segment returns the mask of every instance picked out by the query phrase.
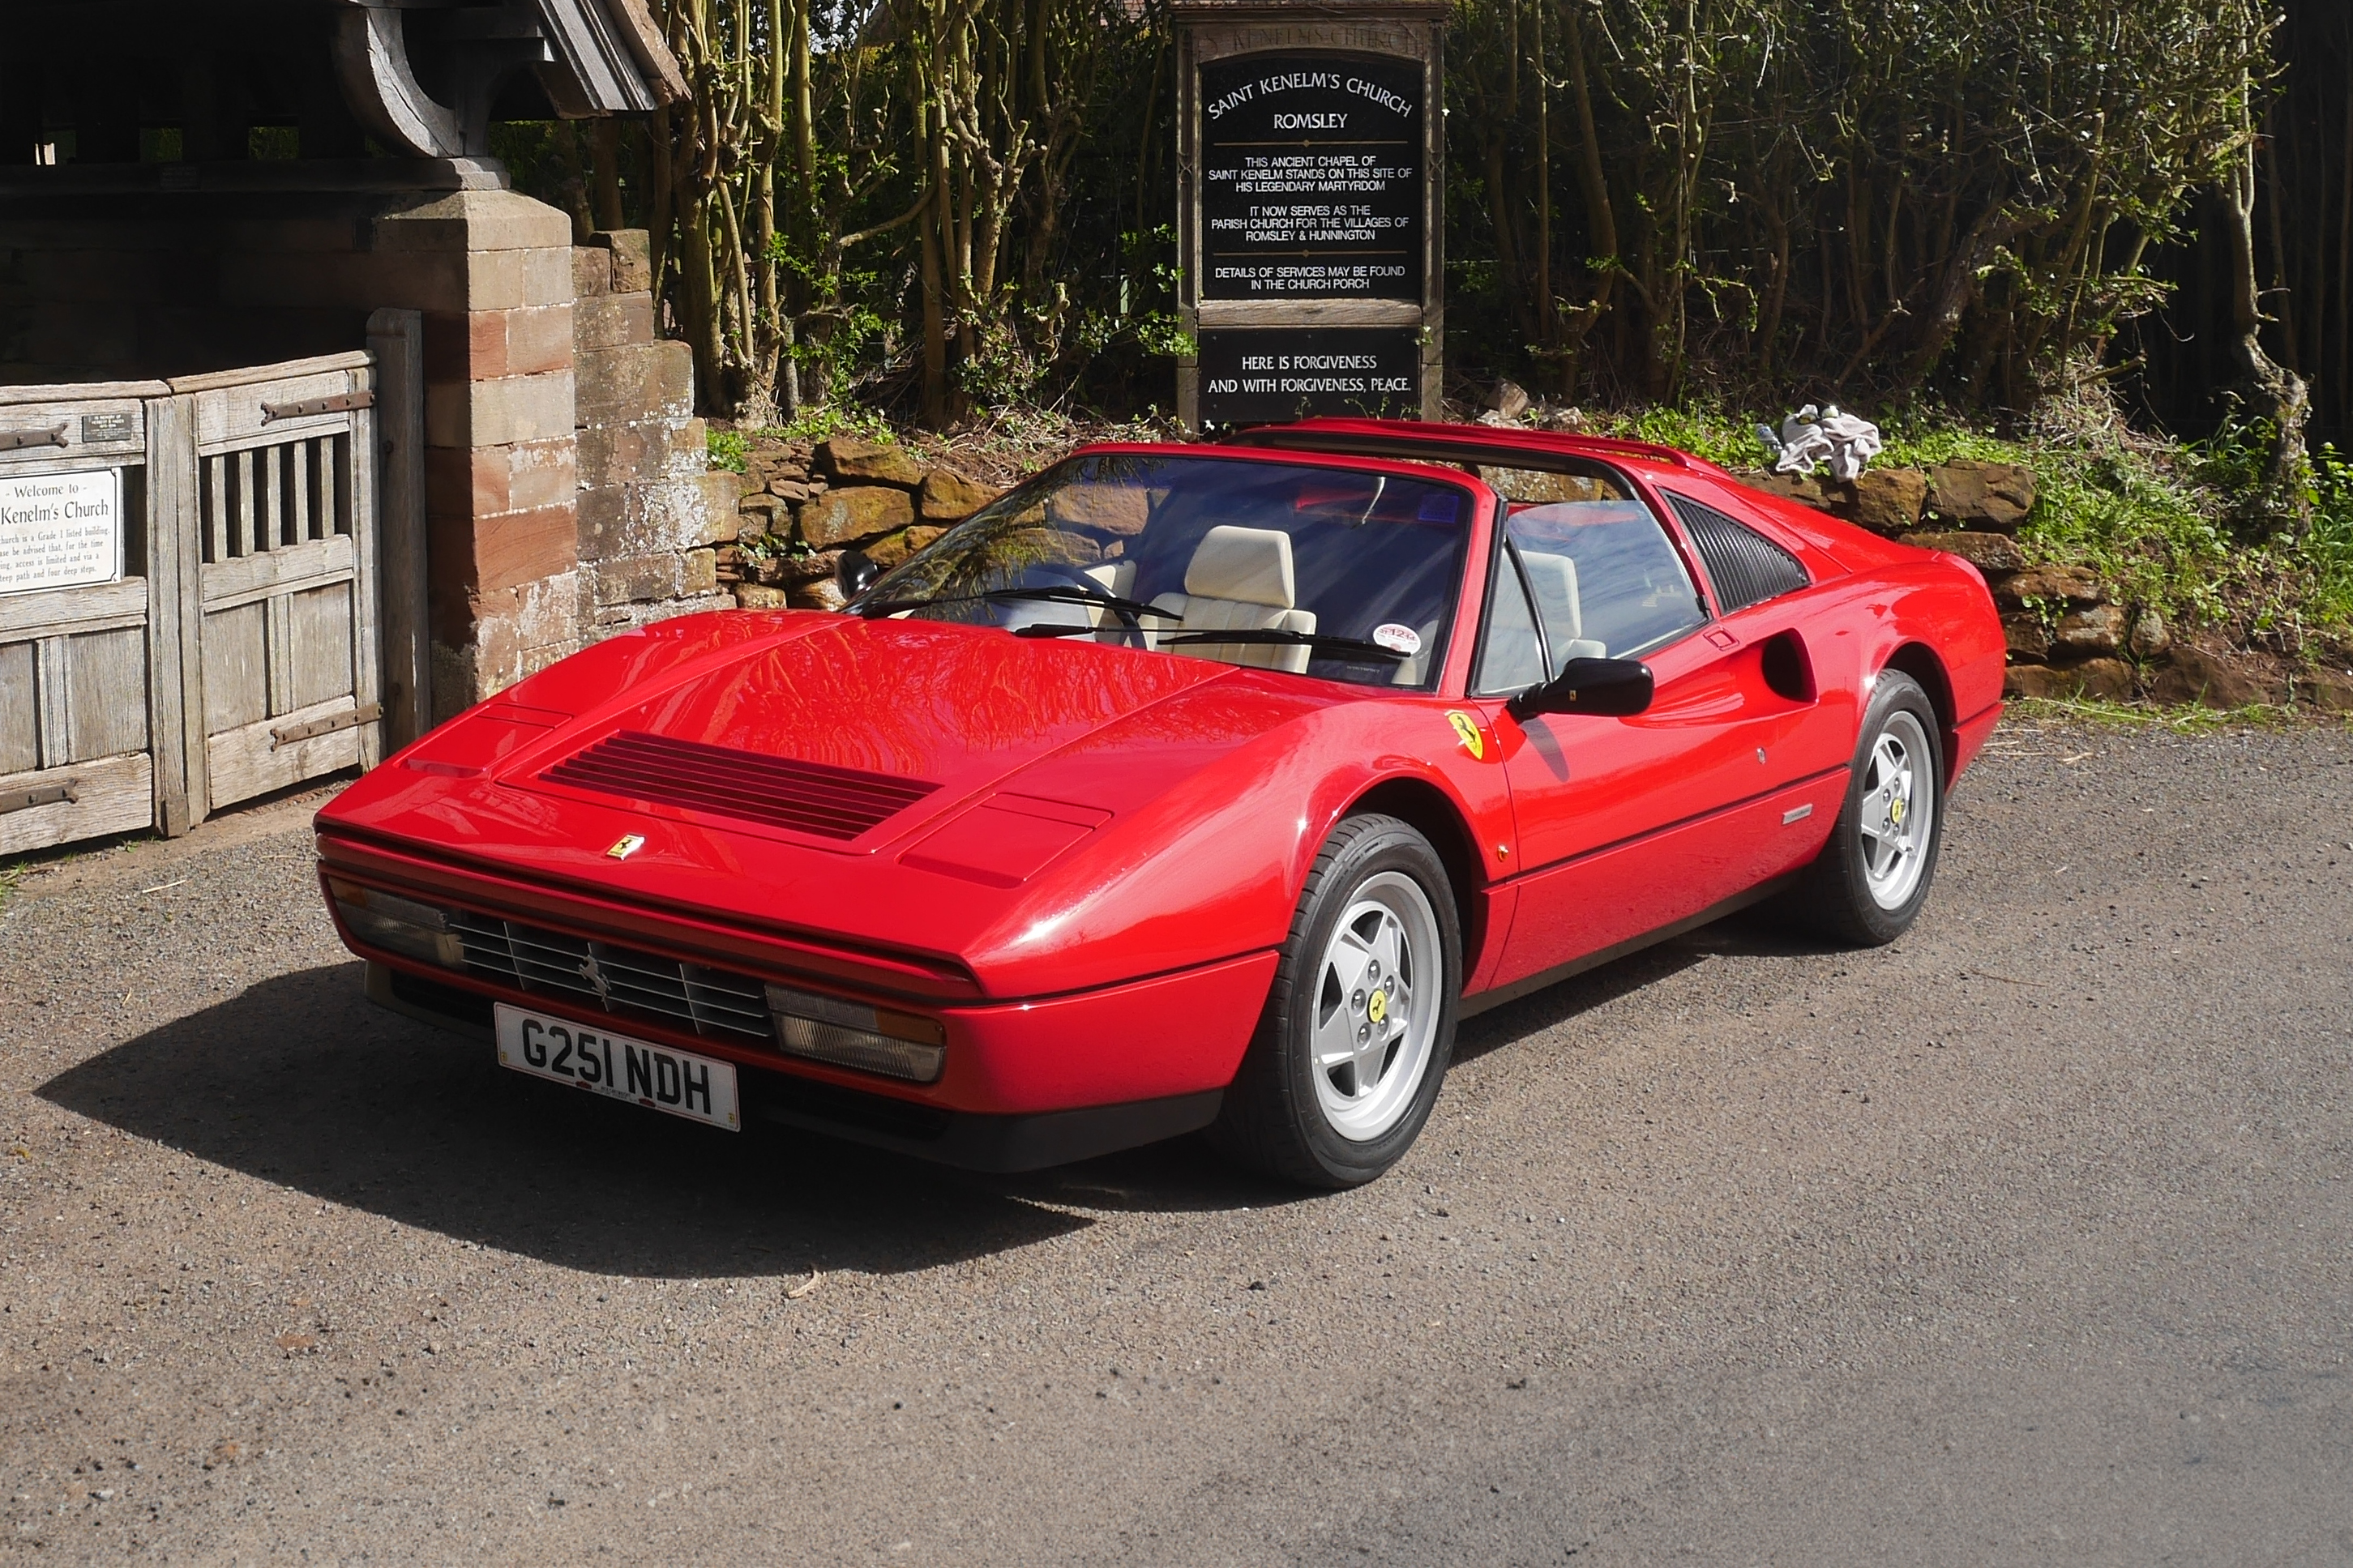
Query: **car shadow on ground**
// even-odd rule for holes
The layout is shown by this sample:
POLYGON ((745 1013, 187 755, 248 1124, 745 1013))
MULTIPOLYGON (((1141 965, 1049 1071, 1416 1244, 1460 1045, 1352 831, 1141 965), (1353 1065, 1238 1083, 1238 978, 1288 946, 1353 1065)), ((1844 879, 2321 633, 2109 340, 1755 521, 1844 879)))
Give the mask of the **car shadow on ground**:
MULTIPOLYGON (((280 976, 130 1040, 54 1078, 38 1091, 58 1106, 206 1160, 358 1210, 585 1271, 670 1278, 767 1276, 839 1268, 893 1273, 1004 1251, 1085 1229, 1087 1211, 1208 1212, 1277 1205, 1316 1196, 1232 1167, 1194 1136, 1039 1173, 979 1176, 807 1133, 762 1125, 733 1135, 543 1084, 495 1067, 488 1046, 375 1008, 361 995, 360 965, 349 962, 280 976)), ((1455 1060, 1472 1060, 1719 954, 1799 954, 1830 951, 1767 914, 1754 911, 1720 921, 1465 1021, 1455 1060)))
MULTIPOLYGON (((778 1276, 817 1270, 904 1271, 1003 1251, 1087 1228, 1090 1218, 1053 1208, 1060 1172, 1038 1179, 981 1178, 835 1141, 760 1125, 736 1135, 572 1092, 497 1068, 488 1045, 415 1023, 366 1004, 356 963, 281 975, 131 1040, 55 1077, 38 1091, 56 1105, 187 1153, 348 1207, 585 1271, 656 1277, 778 1276)), ((1178 1207, 1200 1203, 1228 1184, 1220 1173, 1188 1170, 1177 1153, 1164 1177, 1178 1207)))
POLYGON ((1837 942, 1817 936, 1769 902, 1749 908, 1469 1018, 1460 1026, 1453 1059, 1458 1063, 1472 1060, 1552 1027, 1715 957, 1810 957, 1845 950, 1837 942))

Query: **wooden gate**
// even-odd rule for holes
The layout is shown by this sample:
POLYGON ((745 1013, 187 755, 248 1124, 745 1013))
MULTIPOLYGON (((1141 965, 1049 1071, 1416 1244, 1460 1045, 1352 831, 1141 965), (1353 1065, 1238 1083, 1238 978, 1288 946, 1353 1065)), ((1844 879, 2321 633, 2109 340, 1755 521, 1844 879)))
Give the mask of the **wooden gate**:
MULTIPOLYGON (((21 513, 46 506, 41 492, 65 488, 43 481, 59 478, 98 480, 120 473, 118 553, 103 574, 114 580, 30 591, 5 592, 23 563, 22 547, 0 554, 0 854, 145 826, 155 822, 159 773, 152 741, 155 715, 176 717, 177 669, 166 619, 158 619, 146 525, 149 400, 169 390, 158 382, 58 388, 0 388, 0 480, 8 482, 7 508, 21 513)), ((26 534, 20 519, 7 519, 14 540, 26 534)))
MULTIPOLYGON (((375 764, 384 753, 375 360, 364 352, 156 383, 0 390, 0 480, 20 480, 8 494, 45 494, 121 472, 121 551, 113 581, 15 593, 0 574, 0 854, 148 826, 175 835, 218 808, 342 769, 375 764)), ((403 555, 421 561, 421 539, 402 539, 403 555)), ((25 531, 3 537, 23 556, 25 531)))
POLYGON ((346 767, 380 761, 372 378, 368 355, 356 353, 285 366, 174 381, 194 461, 174 466, 196 476, 195 495, 177 506, 181 560, 197 563, 192 582, 183 579, 180 615, 189 800, 207 811, 346 767))

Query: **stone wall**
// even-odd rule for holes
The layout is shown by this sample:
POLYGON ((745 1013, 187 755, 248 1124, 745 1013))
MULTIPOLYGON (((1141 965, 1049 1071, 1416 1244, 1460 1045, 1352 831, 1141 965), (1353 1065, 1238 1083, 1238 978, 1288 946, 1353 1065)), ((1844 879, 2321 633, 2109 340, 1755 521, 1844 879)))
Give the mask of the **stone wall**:
POLYGON ((843 601, 833 579, 845 552, 855 547, 886 569, 904 559, 993 498, 997 491, 945 464, 929 463, 896 442, 844 435, 821 442, 755 441, 747 452, 744 474, 724 476, 739 490, 735 543, 719 552, 718 574, 745 607, 839 608, 843 601))
POLYGON ((2353 710, 2353 679, 2341 673, 2180 640, 2158 609, 2134 601, 2087 566, 2031 562, 2016 536, 2037 502, 2034 476, 2023 467, 1963 458, 1927 470, 1869 469, 1851 483, 1813 477, 1751 475, 1748 481, 1762 489, 1827 511, 1909 543, 1957 554, 1980 569, 2001 613, 2008 647, 2007 696, 2197 703, 2221 708, 2302 700, 2337 710, 2353 710))
POLYGON ((597 236, 573 253, 573 344, 576 380, 577 555, 582 563, 580 621, 583 641, 677 615, 734 605, 717 577, 718 549, 735 539, 738 485, 733 473, 709 471, 706 427, 693 414, 692 360, 686 343, 658 338, 646 236, 642 230, 597 236))

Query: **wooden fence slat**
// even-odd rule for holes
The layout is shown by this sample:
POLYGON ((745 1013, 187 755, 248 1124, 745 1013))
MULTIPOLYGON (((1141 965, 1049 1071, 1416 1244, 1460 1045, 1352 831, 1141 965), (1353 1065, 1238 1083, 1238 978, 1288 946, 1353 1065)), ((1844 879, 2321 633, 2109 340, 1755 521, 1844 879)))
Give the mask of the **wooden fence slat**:
MULTIPOLYGON (((0 815, 0 856, 13 855, 90 837, 140 829, 152 822, 153 790, 151 756, 142 752, 75 765, 66 776, 73 784, 77 799, 0 815)), ((0 791, 37 782, 39 775, 0 778, 0 791)))
MULTIPOLYGON (((187 826, 201 823, 209 813, 208 704, 203 640, 205 563, 228 559, 225 547, 228 510, 224 504, 209 536, 216 543, 214 555, 205 554, 196 508, 183 507, 170 524, 158 514, 158 537, 167 525, 176 531, 179 568, 174 619, 178 635, 181 686, 181 741, 178 749, 187 826)), ((197 450, 194 398, 179 395, 168 400, 174 432, 174 450, 185 450, 192 460, 197 450)), ((217 458, 206 460, 206 468, 220 476, 224 501, 229 460, 217 458)), ((166 405, 161 399, 153 406, 160 416, 166 405)))
POLYGON ((227 492, 227 458, 219 457, 203 459, 203 495, 204 552, 200 559, 206 563, 227 559, 227 531, 230 503, 227 492))
POLYGON ((38 735, 39 766, 46 769, 63 766, 71 761, 70 693, 67 679, 68 636, 58 635, 43 637, 35 644, 36 709, 38 735))
POLYGON ((143 628, 123 629, 81 634, 68 639, 66 673, 71 758, 76 762, 148 749, 149 716, 146 702, 128 699, 131 693, 144 695, 146 685, 146 640, 143 628))
POLYGON ((294 645, 291 620, 292 595, 274 595, 266 601, 266 674, 269 714, 282 715, 295 708, 293 670, 294 645))
POLYGON ((255 463, 252 449, 246 449, 236 454, 231 466, 237 506, 232 521, 232 555, 254 553, 257 528, 254 490, 255 463))
POLYGON ((181 617, 184 587, 194 587, 201 568, 184 542, 198 540, 205 497, 205 475, 214 465, 198 463, 185 400, 163 396, 147 405, 148 672, 147 676, 153 826, 168 837, 185 834, 189 826, 188 746, 181 617))
POLYGON ((35 665, 36 646, 31 640, 0 644, 0 774, 31 771, 39 765, 37 704, 35 665))

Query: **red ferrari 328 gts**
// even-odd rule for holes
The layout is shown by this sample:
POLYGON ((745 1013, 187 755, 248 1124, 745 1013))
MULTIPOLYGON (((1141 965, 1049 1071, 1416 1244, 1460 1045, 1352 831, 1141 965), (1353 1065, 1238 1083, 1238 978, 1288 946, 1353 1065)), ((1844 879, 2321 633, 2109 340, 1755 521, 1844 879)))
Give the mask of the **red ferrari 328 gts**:
POLYGON ((1336 1188, 1372 1180, 1401 1157, 1426 1123, 1460 1019, 1769 894, 1842 940, 1882 944, 1908 928, 1930 891, 1948 791, 1999 716, 2004 640, 1985 584, 1967 563, 1882 539, 1746 489, 1712 465, 1653 445, 1470 426, 1318 419, 1204 444, 1096 446, 1017 488, 888 574, 849 558, 845 613, 736 611, 675 619, 594 646, 446 724, 347 789, 317 820, 327 896, 379 1002, 486 1036, 507 1068, 730 1129, 754 1116, 975 1168, 1029 1169, 1206 1128, 1230 1155, 1289 1180, 1336 1188))

